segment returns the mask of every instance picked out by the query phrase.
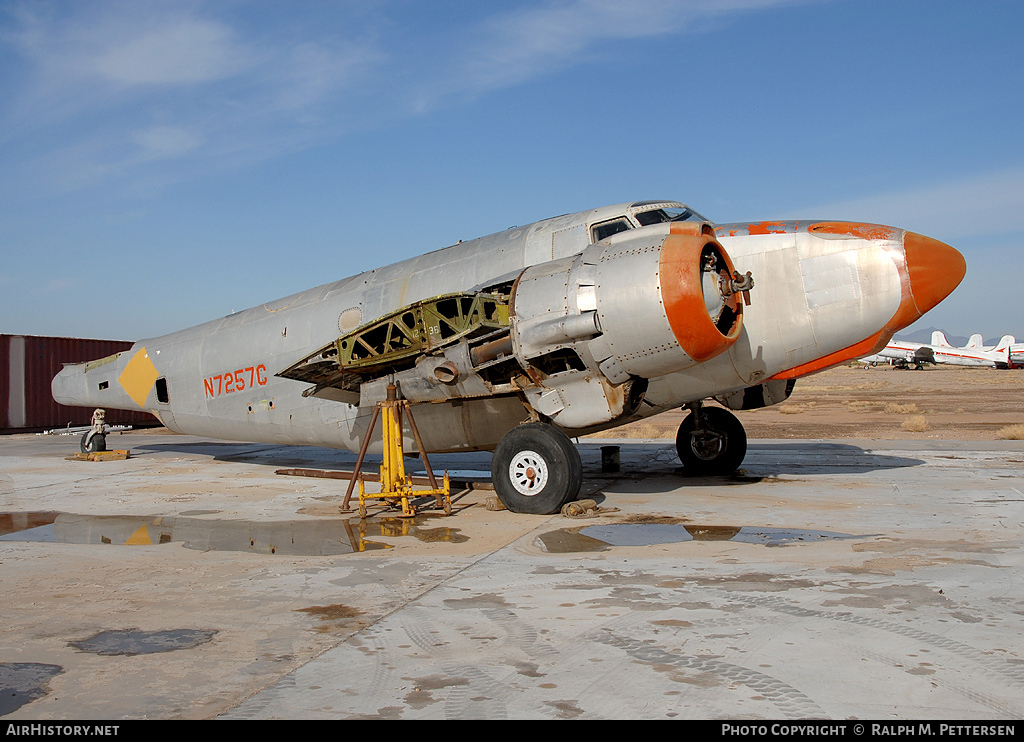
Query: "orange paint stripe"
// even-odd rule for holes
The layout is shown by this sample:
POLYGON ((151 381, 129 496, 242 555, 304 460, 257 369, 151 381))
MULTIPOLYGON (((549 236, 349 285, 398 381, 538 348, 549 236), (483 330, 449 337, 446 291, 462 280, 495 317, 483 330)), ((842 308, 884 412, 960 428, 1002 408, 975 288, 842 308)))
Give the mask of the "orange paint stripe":
POLYGON ((819 222, 808 227, 808 232, 844 235, 848 235, 868 240, 897 240, 900 230, 882 225, 851 222, 819 222))
POLYGON ((888 337, 881 331, 871 337, 821 358, 781 372, 770 378, 774 380, 791 379, 820 371, 850 360, 873 354, 885 347, 888 337))
POLYGON ((752 236, 758 235, 779 234, 784 234, 787 230, 787 223, 779 221, 764 221, 766 222, 752 223, 748 225, 748 234, 752 236))

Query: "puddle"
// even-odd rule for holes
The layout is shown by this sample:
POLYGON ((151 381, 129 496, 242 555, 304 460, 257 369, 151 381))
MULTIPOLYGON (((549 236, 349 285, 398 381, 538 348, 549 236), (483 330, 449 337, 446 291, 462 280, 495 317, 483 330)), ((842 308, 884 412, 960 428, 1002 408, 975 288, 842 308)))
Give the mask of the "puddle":
MULTIPOLYGON (((12 540, 2 538, 13 533, 36 530, 51 525, 59 514, 58 512, 22 512, 18 513, 0 513, 0 540, 12 540)), ((31 539, 35 541, 44 539, 31 539)))
POLYGON ((34 663, 0 662, 0 717, 6 716, 29 703, 48 694, 50 690, 48 684, 53 677, 63 672, 63 668, 57 665, 34 663))
MULTIPOLYGON (((473 481, 477 480, 490 481, 492 476, 491 472, 486 470, 456 469, 452 469, 448 471, 449 480, 468 480, 473 481)), ((412 472, 412 476, 426 477, 427 475, 425 468, 417 471, 412 472)), ((435 477, 440 480, 443 474, 435 470, 435 477)))
POLYGON ((393 548, 389 545, 368 540, 368 525, 344 519, 327 519, 259 522, 178 516, 95 516, 64 513, 2 513, 0 517, 0 541, 23 541, 57 543, 132 546, 180 543, 188 548, 205 551, 228 551, 295 556, 324 556, 393 548))
POLYGON ((565 553, 603 551, 614 546, 642 546, 693 541, 726 541, 759 544, 767 546, 785 546, 790 544, 864 538, 868 536, 816 530, 779 528, 691 525, 663 523, 619 523, 550 531, 539 536, 534 543, 549 553, 565 553))
POLYGON ((461 529, 444 526, 425 528, 421 526, 424 520, 443 517, 438 515, 419 514, 413 518, 385 517, 363 521, 360 527, 365 535, 376 535, 394 537, 411 536, 425 543, 464 543, 469 540, 467 536, 461 533, 461 529))
POLYGON ((84 640, 68 644, 82 651, 107 656, 129 656, 160 653, 192 648, 210 641, 218 632, 214 630, 203 630, 185 629, 154 631, 143 631, 138 629, 104 631, 84 640))

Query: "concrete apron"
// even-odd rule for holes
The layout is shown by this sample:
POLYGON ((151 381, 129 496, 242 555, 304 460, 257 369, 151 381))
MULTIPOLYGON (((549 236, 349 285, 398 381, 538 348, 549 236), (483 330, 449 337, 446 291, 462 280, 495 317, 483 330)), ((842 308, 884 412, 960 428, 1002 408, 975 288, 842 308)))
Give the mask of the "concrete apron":
MULTIPOLYGON (((229 718, 1022 718, 1024 600, 1018 588, 1022 561, 1024 442, 863 441, 752 441, 743 471, 731 479, 686 479, 669 441, 581 441, 586 493, 608 512, 585 520, 486 511, 484 490, 457 497, 454 517, 425 512, 410 522, 379 513, 364 523, 338 512, 346 481, 275 476, 279 468, 351 469, 354 455, 321 449, 215 442, 187 436, 126 434, 108 444, 133 452, 128 461, 66 462, 78 439, 13 436, 0 441, 0 571, 5 630, 0 637, 1 716, 5 719, 229 718), (621 445, 621 472, 602 475, 600 447, 621 445)), ((489 454, 433 457, 434 468, 486 472, 489 454)))

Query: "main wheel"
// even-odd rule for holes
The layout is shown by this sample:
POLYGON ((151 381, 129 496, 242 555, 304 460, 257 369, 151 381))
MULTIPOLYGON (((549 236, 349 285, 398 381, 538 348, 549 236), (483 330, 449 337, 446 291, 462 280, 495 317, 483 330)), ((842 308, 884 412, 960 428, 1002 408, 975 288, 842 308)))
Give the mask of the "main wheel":
POLYGON ((92 431, 88 431, 81 437, 80 446, 82 453, 94 453, 106 451, 105 439, 105 435, 93 434, 92 431))
POLYGON ((736 417, 725 409, 716 407, 702 408, 703 428, 697 430, 696 413, 692 412, 681 424, 677 433, 676 442, 677 451, 687 473, 696 476, 721 475, 730 474, 740 466, 746 454, 746 435, 742 425, 736 417))
POLYGON ((582 464, 578 451, 569 438, 556 428, 546 423, 528 423, 512 430, 503 437, 496 448, 492 460, 492 480, 498 497, 508 510, 518 513, 551 514, 558 512, 563 504, 576 498, 582 483, 582 464))

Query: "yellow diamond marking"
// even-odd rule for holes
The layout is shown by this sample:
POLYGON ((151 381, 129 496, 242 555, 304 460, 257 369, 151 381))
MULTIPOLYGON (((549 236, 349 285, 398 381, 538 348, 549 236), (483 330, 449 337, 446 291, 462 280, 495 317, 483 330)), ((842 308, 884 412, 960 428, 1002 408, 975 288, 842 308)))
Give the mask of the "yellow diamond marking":
POLYGON ((145 407, 145 401, 159 374, 149 357, 145 347, 142 347, 131 359, 118 379, 119 383, 126 393, 141 407, 145 407))
POLYGON ((152 545, 152 541, 149 535, 146 525, 142 525, 129 537, 125 543, 125 545, 152 545))

